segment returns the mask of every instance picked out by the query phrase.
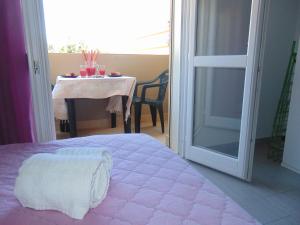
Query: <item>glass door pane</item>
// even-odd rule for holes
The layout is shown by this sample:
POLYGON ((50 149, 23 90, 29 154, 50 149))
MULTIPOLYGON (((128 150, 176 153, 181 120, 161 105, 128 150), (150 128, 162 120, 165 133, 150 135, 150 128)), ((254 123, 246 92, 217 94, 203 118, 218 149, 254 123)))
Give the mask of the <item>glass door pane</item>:
POLYGON ((196 70, 194 82, 194 103, 193 134, 192 145, 198 147, 217 152, 228 156, 238 158, 239 147, 240 131, 242 111, 245 73, 245 69, 229 68, 197 68, 196 70))
POLYGON ((219 55, 246 55, 247 53, 248 38, 250 22, 251 6, 252 0, 198 0, 197 8, 196 35, 196 56, 219 55))

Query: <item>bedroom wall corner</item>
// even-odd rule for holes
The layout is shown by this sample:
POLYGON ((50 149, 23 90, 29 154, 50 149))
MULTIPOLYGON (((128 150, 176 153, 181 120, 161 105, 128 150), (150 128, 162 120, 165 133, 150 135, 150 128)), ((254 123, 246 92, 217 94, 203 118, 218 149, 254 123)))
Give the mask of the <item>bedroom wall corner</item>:
POLYGON ((277 106, 281 92, 291 50, 292 43, 295 39, 295 33, 300 32, 299 27, 297 30, 297 25, 300 1, 296 0, 270 0, 270 5, 268 19, 265 32, 266 32, 266 40, 262 65, 263 65, 262 70, 261 91, 259 109, 256 138, 267 138, 271 136, 274 117, 275 117, 277 106))

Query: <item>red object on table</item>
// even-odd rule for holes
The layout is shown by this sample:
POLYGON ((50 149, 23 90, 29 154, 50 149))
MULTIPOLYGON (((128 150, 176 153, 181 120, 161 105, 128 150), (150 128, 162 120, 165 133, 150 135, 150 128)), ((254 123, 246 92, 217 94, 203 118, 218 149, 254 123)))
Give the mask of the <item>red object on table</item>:
POLYGON ((85 69, 80 69, 80 75, 82 76, 86 76, 87 74, 87 70, 85 69))
POLYGON ((105 75, 105 71, 106 73, 105 69, 100 69, 99 72, 100 75, 105 75))
POLYGON ((96 74, 96 68, 94 67, 87 67, 86 69, 88 76, 91 76, 96 74))

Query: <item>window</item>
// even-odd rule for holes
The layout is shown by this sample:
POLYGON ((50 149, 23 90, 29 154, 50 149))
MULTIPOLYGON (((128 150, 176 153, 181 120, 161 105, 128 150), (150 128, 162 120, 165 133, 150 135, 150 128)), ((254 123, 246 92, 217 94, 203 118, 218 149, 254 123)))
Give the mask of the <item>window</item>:
POLYGON ((44 0, 44 6, 49 52, 81 52, 82 49, 97 49, 102 53, 135 54, 169 54, 169 31, 170 9, 170 0, 80 0, 76 1, 64 0, 44 0))

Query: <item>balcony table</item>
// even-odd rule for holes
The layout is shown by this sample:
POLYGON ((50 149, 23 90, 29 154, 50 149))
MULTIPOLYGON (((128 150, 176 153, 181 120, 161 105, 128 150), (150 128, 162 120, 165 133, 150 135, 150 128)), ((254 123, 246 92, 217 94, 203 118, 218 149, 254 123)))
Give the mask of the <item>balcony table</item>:
MULTIPOLYGON (((52 96, 54 109, 55 118, 62 120, 69 120, 70 128, 70 137, 77 137, 76 115, 75 108, 75 99, 99 99, 110 98, 106 110, 115 115, 114 113, 119 112, 123 112, 124 126, 124 133, 131 133, 131 127, 130 108, 136 81, 135 77, 126 76, 116 77, 111 77, 107 76, 103 77, 86 77, 66 78, 58 75, 55 86, 52 92, 52 96)), ((115 122, 115 116, 112 119, 112 126, 115 122)))

